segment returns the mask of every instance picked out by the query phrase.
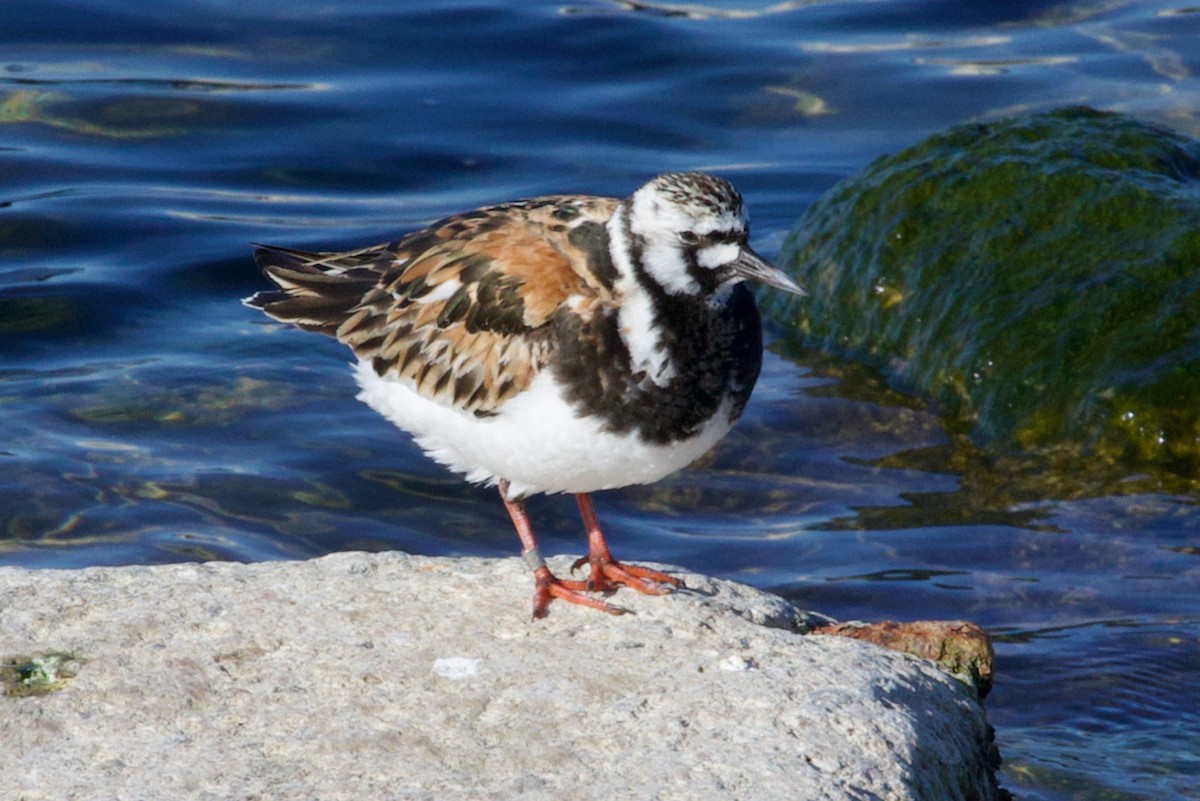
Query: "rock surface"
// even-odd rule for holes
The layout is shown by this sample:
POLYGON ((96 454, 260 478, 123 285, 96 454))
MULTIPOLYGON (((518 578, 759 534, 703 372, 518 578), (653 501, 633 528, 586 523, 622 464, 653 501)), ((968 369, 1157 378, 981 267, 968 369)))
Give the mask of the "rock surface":
POLYGON ((616 618, 556 602, 547 620, 529 620, 531 583, 522 562, 350 553, 302 562, 194 564, 53 571, 0 568, 0 661, 23 663, 42 653, 72 654, 77 674, 47 694, 0 695, 0 798, 26 799, 409 799, 930 799, 995 799, 987 721, 972 692, 932 663, 848 638, 802 636, 793 630, 804 617, 780 599, 737 584, 684 574, 691 591, 647 598, 622 589, 615 599, 636 613, 616 618))

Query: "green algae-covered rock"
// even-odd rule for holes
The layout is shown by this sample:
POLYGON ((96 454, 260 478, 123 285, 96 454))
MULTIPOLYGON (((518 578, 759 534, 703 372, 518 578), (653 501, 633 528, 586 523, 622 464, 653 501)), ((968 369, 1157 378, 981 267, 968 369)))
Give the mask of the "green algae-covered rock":
POLYGON ((841 183, 810 208, 786 239, 780 261, 808 290, 811 297, 797 301, 766 298, 767 311, 802 343, 878 365, 899 385, 930 397, 986 441, 1029 449, 1062 449, 1116 460, 1130 457, 1192 475, 1200 468, 1200 144, 1116 114, 1073 108, 989 124, 957 127, 896 155, 879 159, 860 174, 841 183))

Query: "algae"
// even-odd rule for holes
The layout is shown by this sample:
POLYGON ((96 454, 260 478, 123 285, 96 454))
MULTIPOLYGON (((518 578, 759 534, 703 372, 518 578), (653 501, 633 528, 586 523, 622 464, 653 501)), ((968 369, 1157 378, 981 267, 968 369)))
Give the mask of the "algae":
POLYGON ((13 657, 0 661, 0 684, 3 688, 4 695, 11 697, 23 697, 47 695, 62 689, 77 675, 82 660, 67 652, 52 651, 43 654, 13 657))
POLYGON ((764 310, 786 328, 790 342, 858 360, 883 370, 896 387, 929 397, 951 421, 951 430, 969 430, 975 440, 1016 451, 1067 453, 1116 464, 1154 464, 1187 476, 1200 472, 1200 158, 1200 143, 1117 114, 1072 108, 991 123, 960 126, 894 156, 885 157, 835 187, 809 209, 787 236, 780 261, 812 295, 802 301, 766 296, 764 310))

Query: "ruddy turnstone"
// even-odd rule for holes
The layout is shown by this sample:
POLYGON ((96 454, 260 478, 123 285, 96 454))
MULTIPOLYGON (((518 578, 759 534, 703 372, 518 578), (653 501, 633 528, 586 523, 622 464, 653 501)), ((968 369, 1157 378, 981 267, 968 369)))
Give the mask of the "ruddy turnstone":
POLYGON ((742 198, 728 181, 703 173, 661 174, 624 200, 580 195, 549 196, 494 205, 450 217, 394 241, 348 252, 311 252, 267 246, 256 249, 256 263, 279 289, 260 292, 244 301, 275 319, 336 337, 355 351, 359 398, 409 434, 428 456, 472 482, 497 485, 535 579, 534 617, 545 616, 550 599, 557 598, 616 614, 625 610, 583 593, 627 586, 642 593, 663 594, 683 584, 675 576, 613 560, 588 494, 600 490, 653 482, 690 464, 724 437, 744 409, 760 370, 762 345, 759 313, 745 281, 753 280, 802 296, 802 288, 751 250, 742 198), (588 536, 588 555, 575 563, 591 567, 586 581, 560 579, 550 572, 539 552, 524 501, 536 493, 574 493, 588 536))

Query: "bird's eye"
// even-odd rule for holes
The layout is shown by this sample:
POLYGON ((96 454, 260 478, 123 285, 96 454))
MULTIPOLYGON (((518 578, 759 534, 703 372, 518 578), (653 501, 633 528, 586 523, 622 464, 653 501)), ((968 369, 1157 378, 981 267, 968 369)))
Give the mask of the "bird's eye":
POLYGON ((698 235, 691 231, 684 231, 679 233, 679 239, 681 243, 691 246, 699 243, 699 239, 698 235))

